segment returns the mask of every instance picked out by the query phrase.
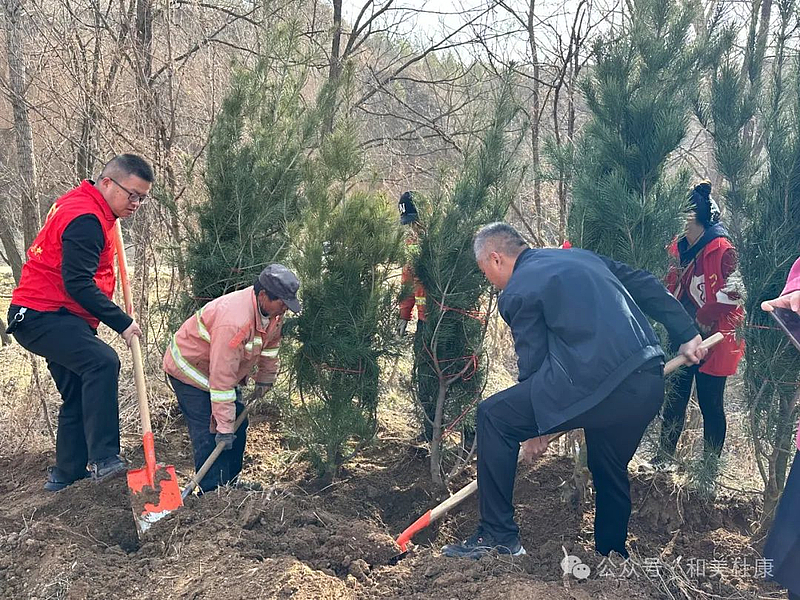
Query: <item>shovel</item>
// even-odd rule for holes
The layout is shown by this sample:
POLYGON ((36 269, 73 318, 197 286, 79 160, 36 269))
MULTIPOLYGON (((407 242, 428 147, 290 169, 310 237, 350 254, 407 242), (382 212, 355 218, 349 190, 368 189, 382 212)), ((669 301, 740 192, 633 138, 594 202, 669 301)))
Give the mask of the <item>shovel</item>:
MULTIPOLYGON (((156 463, 153 432, 152 433, 140 343, 138 336, 132 336, 131 345, 134 367, 134 377, 142 426, 145 467, 141 469, 129 470, 127 474, 128 486, 131 492, 134 517, 139 536, 143 535, 154 523, 182 505, 182 500, 174 466, 161 466, 156 463)), ((126 313, 133 316, 133 307, 120 222, 117 220, 115 242, 126 313)))
MULTIPOLYGON (((181 493, 181 500, 185 500, 194 490, 219 456, 223 451, 225 446, 225 442, 219 442, 215 448, 194 476, 186 486, 181 493)), ((251 396, 250 400, 234 423, 233 429, 236 433, 250 411, 253 398, 251 396)))
MULTIPOLYGON (((389 564, 395 564, 408 554, 408 545, 414 535, 432 523, 440 518, 450 510, 472 495, 479 488, 477 479, 464 487, 449 498, 424 514, 401 533, 396 542, 402 553, 391 558, 389 564)), ((685 357, 681 356, 672 359, 666 363, 664 370, 665 375, 670 373, 685 365, 686 361, 685 357)), ((721 341, 724 336, 720 333, 716 333, 702 342, 701 348, 709 348, 721 341)), ((560 432, 550 437, 551 442, 561 437, 567 432, 560 432)), ((522 460, 522 452, 519 453, 518 462, 522 460)))

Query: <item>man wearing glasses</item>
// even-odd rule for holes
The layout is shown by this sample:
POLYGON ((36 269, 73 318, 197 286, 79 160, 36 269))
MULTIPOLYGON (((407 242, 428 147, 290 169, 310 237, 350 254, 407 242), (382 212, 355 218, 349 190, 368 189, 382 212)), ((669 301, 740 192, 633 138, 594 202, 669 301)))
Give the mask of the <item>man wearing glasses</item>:
POLYGON ((97 182, 87 180, 55 201, 40 232, 28 250, 19 285, 13 292, 9 315, 9 331, 24 348, 45 358, 63 401, 59 414, 55 466, 49 468, 45 490, 58 491, 85 477, 99 481, 124 472, 127 466, 119 456, 120 444, 118 396, 119 359, 115 351, 95 335, 100 321, 121 335, 129 346, 133 335, 142 335, 138 324, 111 300, 115 286, 114 261, 114 230, 117 218, 130 218, 147 199, 154 179, 152 168, 141 157, 131 154, 115 156, 104 168, 97 182))

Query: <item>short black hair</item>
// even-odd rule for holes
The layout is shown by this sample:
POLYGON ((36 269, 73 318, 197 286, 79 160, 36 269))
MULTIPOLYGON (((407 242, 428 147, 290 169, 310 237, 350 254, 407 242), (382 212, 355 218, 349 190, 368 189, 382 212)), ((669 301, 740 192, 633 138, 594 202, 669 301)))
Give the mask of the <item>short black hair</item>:
POLYGON ((274 301, 278 299, 277 297, 272 295, 269 291, 266 290, 257 277, 253 285, 254 291, 255 296, 257 297, 260 291, 264 291, 267 295, 270 301, 274 301))
POLYGON ((133 175, 149 183, 153 183, 154 179, 154 174, 150 165, 140 156, 133 154, 120 154, 111 159, 104 167, 101 173, 101 177, 111 176, 116 174, 125 175, 133 175))
POLYGON ((474 238, 473 247, 476 260, 481 260, 487 249, 491 251, 497 251, 511 257, 516 257, 524 249, 528 247, 527 243, 520 233, 512 226, 503 222, 495 222, 484 226, 477 232, 474 238))

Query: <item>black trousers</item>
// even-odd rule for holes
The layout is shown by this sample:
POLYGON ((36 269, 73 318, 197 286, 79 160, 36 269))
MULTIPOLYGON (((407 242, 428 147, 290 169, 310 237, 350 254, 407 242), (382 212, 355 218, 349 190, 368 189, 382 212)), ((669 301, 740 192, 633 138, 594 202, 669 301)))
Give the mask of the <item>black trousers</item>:
MULTIPOLYGON (((663 364, 657 360, 649 363, 625 379, 611 394, 595 407, 547 433, 583 428, 586 439, 588 466, 592 474, 596 495, 595 528, 595 545, 598 552, 605 555, 614 550, 627 557, 626 542, 631 505, 627 465, 634 454, 648 425, 657 414, 662 404, 664 391, 663 364)), ((519 528, 514 521, 513 492, 516 474, 519 443, 542 434, 536 424, 529 382, 522 382, 487 399, 478 406, 477 426, 478 446, 478 489, 482 530, 501 544, 510 545, 518 538, 519 528)))
POLYGON ((675 384, 664 406, 660 442, 660 449, 664 457, 674 457, 678 441, 684 427, 686 411, 691 396, 692 382, 696 382, 698 402, 703 416, 704 442, 704 451, 720 457, 726 435, 726 418, 724 410, 724 392, 727 378, 700 373, 698 364, 682 369, 675 377, 675 384))
MULTIPOLYGON (((85 474, 87 464, 120 454, 118 394, 118 382, 120 363, 117 353, 108 345, 96 337, 96 333, 85 320, 63 309, 58 312, 40 312, 28 310, 14 332, 14 337, 25 349, 46 359, 48 367, 63 400, 58 417, 56 449, 56 475, 63 481, 72 481, 85 474)), ((20 308, 12 305, 9 311, 9 324, 20 308)))
MULTIPOLYGON (((215 434, 210 432, 211 414, 211 406, 210 393, 182 382, 169 375, 170 383, 176 394, 180 408, 188 427, 193 449, 195 468, 196 473, 216 447, 215 434)), ((223 451, 200 482, 199 486, 203 494, 234 480, 241 472, 246 441, 248 422, 246 418, 235 433, 236 437, 230 450, 223 451)), ((236 410, 237 418, 244 408, 241 398, 241 392, 237 387, 236 394, 236 410)))

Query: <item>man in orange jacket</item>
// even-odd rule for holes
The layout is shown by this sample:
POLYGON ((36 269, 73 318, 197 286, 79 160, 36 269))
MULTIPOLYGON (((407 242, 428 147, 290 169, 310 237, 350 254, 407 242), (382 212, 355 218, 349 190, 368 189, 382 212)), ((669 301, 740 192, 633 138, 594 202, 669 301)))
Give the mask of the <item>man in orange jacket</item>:
POLYGON ((77 187, 55 201, 41 230, 28 250, 19 285, 13 292, 9 314, 9 331, 24 348, 44 358, 63 400, 59 413, 56 446, 56 465, 49 468, 45 490, 58 491, 85 477, 101 480, 123 473, 127 467, 120 455, 118 392, 119 358, 112 348, 96 336, 100 321, 121 335, 129 346, 133 335, 141 335, 141 330, 134 320, 111 300, 115 286, 114 263, 114 231, 117 218, 130 218, 147 198, 154 178, 151 167, 139 156, 125 153, 112 159, 103 169, 97 182, 85 180, 77 187))
POLYGON ((246 439, 247 419, 234 432, 234 422, 243 409, 240 387, 255 369, 256 397, 261 397, 274 383, 278 369, 278 356, 284 312, 289 309, 296 313, 301 307, 296 295, 300 284, 295 274, 283 265, 271 264, 260 273, 253 286, 227 294, 208 303, 185 322, 175 334, 164 356, 163 367, 176 394, 180 408, 187 423, 194 453, 195 467, 198 471, 220 441, 225 444, 225 449, 200 482, 200 488, 204 493, 234 481, 241 471, 246 439))

